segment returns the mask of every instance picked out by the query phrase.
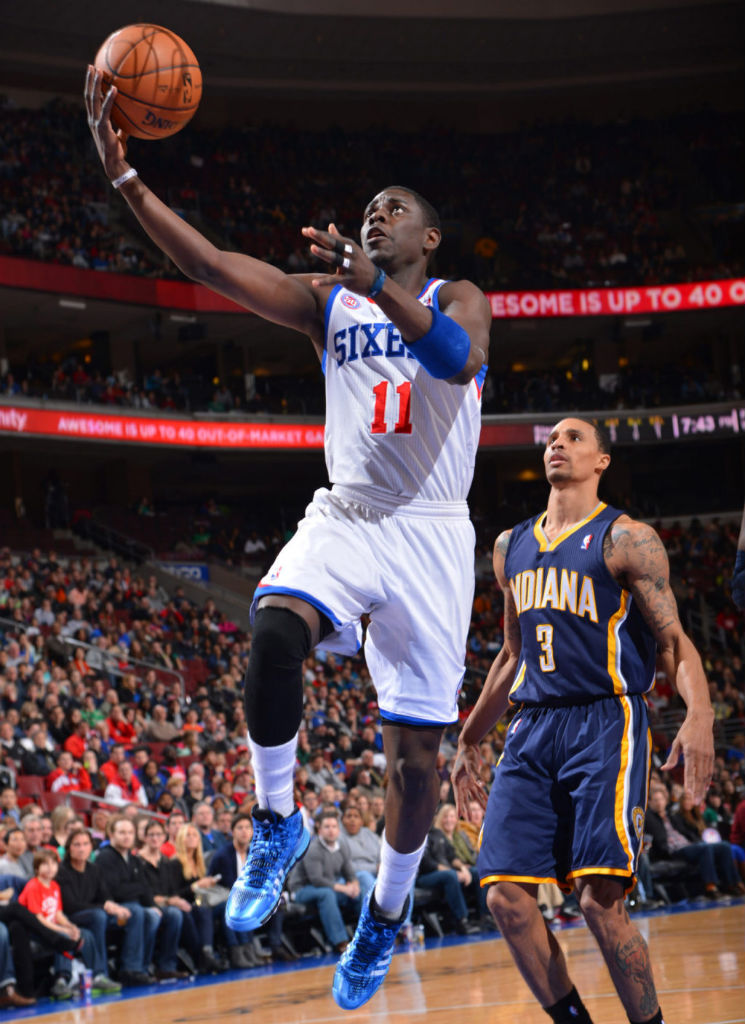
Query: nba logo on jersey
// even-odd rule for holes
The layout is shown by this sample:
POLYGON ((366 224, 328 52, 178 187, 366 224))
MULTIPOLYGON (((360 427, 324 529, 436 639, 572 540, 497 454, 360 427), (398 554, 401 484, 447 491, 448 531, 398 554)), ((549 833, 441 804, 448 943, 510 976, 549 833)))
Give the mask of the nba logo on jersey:
POLYGON ((280 565, 270 571, 269 576, 269 580, 274 582, 278 578, 281 571, 282 566, 280 565))
POLYGON ((581 548, 583 551, 587 551, 593 537, 592 533, 585 535, 583 539, 581 544, 581 548))
POLYGON ((516 719, 513 723, 510 729, 510 734, 513 735, 515 734, 522 720, 522 716, 516 719))

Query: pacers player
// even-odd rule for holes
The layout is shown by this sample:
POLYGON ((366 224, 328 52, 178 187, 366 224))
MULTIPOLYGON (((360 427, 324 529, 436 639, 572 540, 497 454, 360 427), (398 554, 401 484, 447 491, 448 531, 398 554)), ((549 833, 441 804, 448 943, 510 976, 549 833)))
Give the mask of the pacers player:
POLYGON ((568 418, 551 430, 543 458, 550 489, 547 511, 500 535, 494 549, 494 569, 505 599, 505 644, 491 669, 480 698, 462 730, 452 775, 460 809, 480 793, 478 743, 511 704, 517 705, 489 798, 478 865, 482 885, 490 886, 487 902, 527 983, 553 1021, 574 1024, 591 1020, 571 981, 562 952, 537 907, 536 890, 540 882, 554 881, 567 891, 575 886, 585 919, 599 945, 630 1022, 662 1022, 646 945, 624 909, 624 893, 632 887, 643 830, 651 749, 644 694, 653 686, 657 653, 686 704, 687 715, 675 739, 665 769, 675 767, 681 754, 685 756, 685 785, 697 802, 703 798, 713 770, 713 714, 700 658, 681 627, 670 585, 666 552, 653 529, 598 500, 598 483, 611 458, 604 431, 580 418, 568 418))
POLYGON ((296 741, 302 714, 302 662, 316 644, 346 655, 359 649, 361 615, 370 614, 364 651, 378 694, 389 775, 381 865, 375 888, 363 909, 354 938, 336 968, 333 992, 342 1008, 355 1008, 368 1000, 385 977, 438 799, 439 779, 434 768, 443 726, 456 720, 473 592, 474 534, 466 504, 480 431, 480 401, 492 319, 485 295, 468 281, 446 282, 430 278, 426 267, 440 240, 439 219, 430 204, 408 188, 390 187, 376 195, 365 210, 360 245, 335 230, 302 229, 312 251, 326 266, 324 275, 287 275, 262 260, 218 249, 164 205, 138 177, 108 119, 116 89, 102 98, 100 73, 89 67, 85 93, 89 123, 105 171, 152 239, 189 276, 270 320, 308 334, 325 373, 327 408, 325 447, 331 489, 317 491, 298 530, 257 588, 251 653, 245 684, 245 705, 258 799, 250 854, 227 903, 226 921, 235 930, 254 930, 274 913, 289 869, 304 853, 310 839, 292 799, 296 741))

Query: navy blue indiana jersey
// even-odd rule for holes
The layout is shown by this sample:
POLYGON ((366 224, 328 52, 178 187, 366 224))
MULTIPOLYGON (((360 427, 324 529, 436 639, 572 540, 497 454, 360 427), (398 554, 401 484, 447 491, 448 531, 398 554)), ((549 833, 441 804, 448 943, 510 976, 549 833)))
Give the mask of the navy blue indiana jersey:
POLYGON ((622 512, 601 502, 587 518, 549 542, 543 531, 546 512, 513 528, 505 560, 505 569, 517 611, 522 640, 521 658, 509 696, 512 704, 578 704, 614 695, 646 693, 654 684, 656 643, 629 591, 622 588, 607 569, 603 553, 604 535, 622 512))

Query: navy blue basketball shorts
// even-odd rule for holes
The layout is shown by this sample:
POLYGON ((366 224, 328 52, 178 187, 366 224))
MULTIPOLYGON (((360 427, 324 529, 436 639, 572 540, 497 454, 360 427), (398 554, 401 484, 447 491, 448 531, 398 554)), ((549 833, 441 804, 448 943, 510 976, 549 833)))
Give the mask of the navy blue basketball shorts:
POLYGON ((565 892, 573 889, 573 880, 584 875, 617 875, 627 891, 632 888, 643 834, 651 754, 651 737, 648 726, 646 702, 642 696, 620 695, 569 707, 523 706, 517 712, 508 730, 504 752, 497 766, 487 808, 477 866, 482 887, 501 880, 528 883, 556 882, 565 892))

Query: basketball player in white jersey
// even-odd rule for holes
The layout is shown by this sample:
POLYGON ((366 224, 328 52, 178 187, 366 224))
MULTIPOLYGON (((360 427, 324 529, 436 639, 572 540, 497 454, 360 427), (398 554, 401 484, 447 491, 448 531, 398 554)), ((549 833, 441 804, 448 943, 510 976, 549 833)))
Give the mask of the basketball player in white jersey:
POLYGON ((445 282, 428 278, 427 266, 440 241, 439 219, 430 204, 408 188, 390 187, 379 193, 365 209, 360 245, 336 231, 302 228, 312 253, 328 266, 326 275, 289 275, 257 258, 219 250, 154 196, 125 159, 125 149, 108 119, 116 90, 102 94, 101 73, 89 66, 85 91, 89 124, 107 176, 124 197, 147 233, 185 274, 261 316, 309 335, 326 377, 327 414, 325 448, 331 488, 317 491, 298 529, 257 589, 251 653, 245 684, 245 704, 258 799, 250 854, 227 903, 226 920, 236 931, 257 928, 275 911, 288 871, 303 854, 310 839, 292 799, 296 738, 302 715, 302 661, 317 644, 340 653, 356 652, 361 640, 360 618, 370 615, 364 652, 377 690, 390 783, 386 794, 385 829, 379 877, 360 917, 355 936, 337 966, 333 989, 338 1005, 352 1009, 369 1000, 385 977, 438 799, 439 780, 434 770, 442 729, 456 720, 473 592, 474 535, 466 503, 479 436, 481 386, 486 367, 491 318, 486 296, 469 281, 445 282))

